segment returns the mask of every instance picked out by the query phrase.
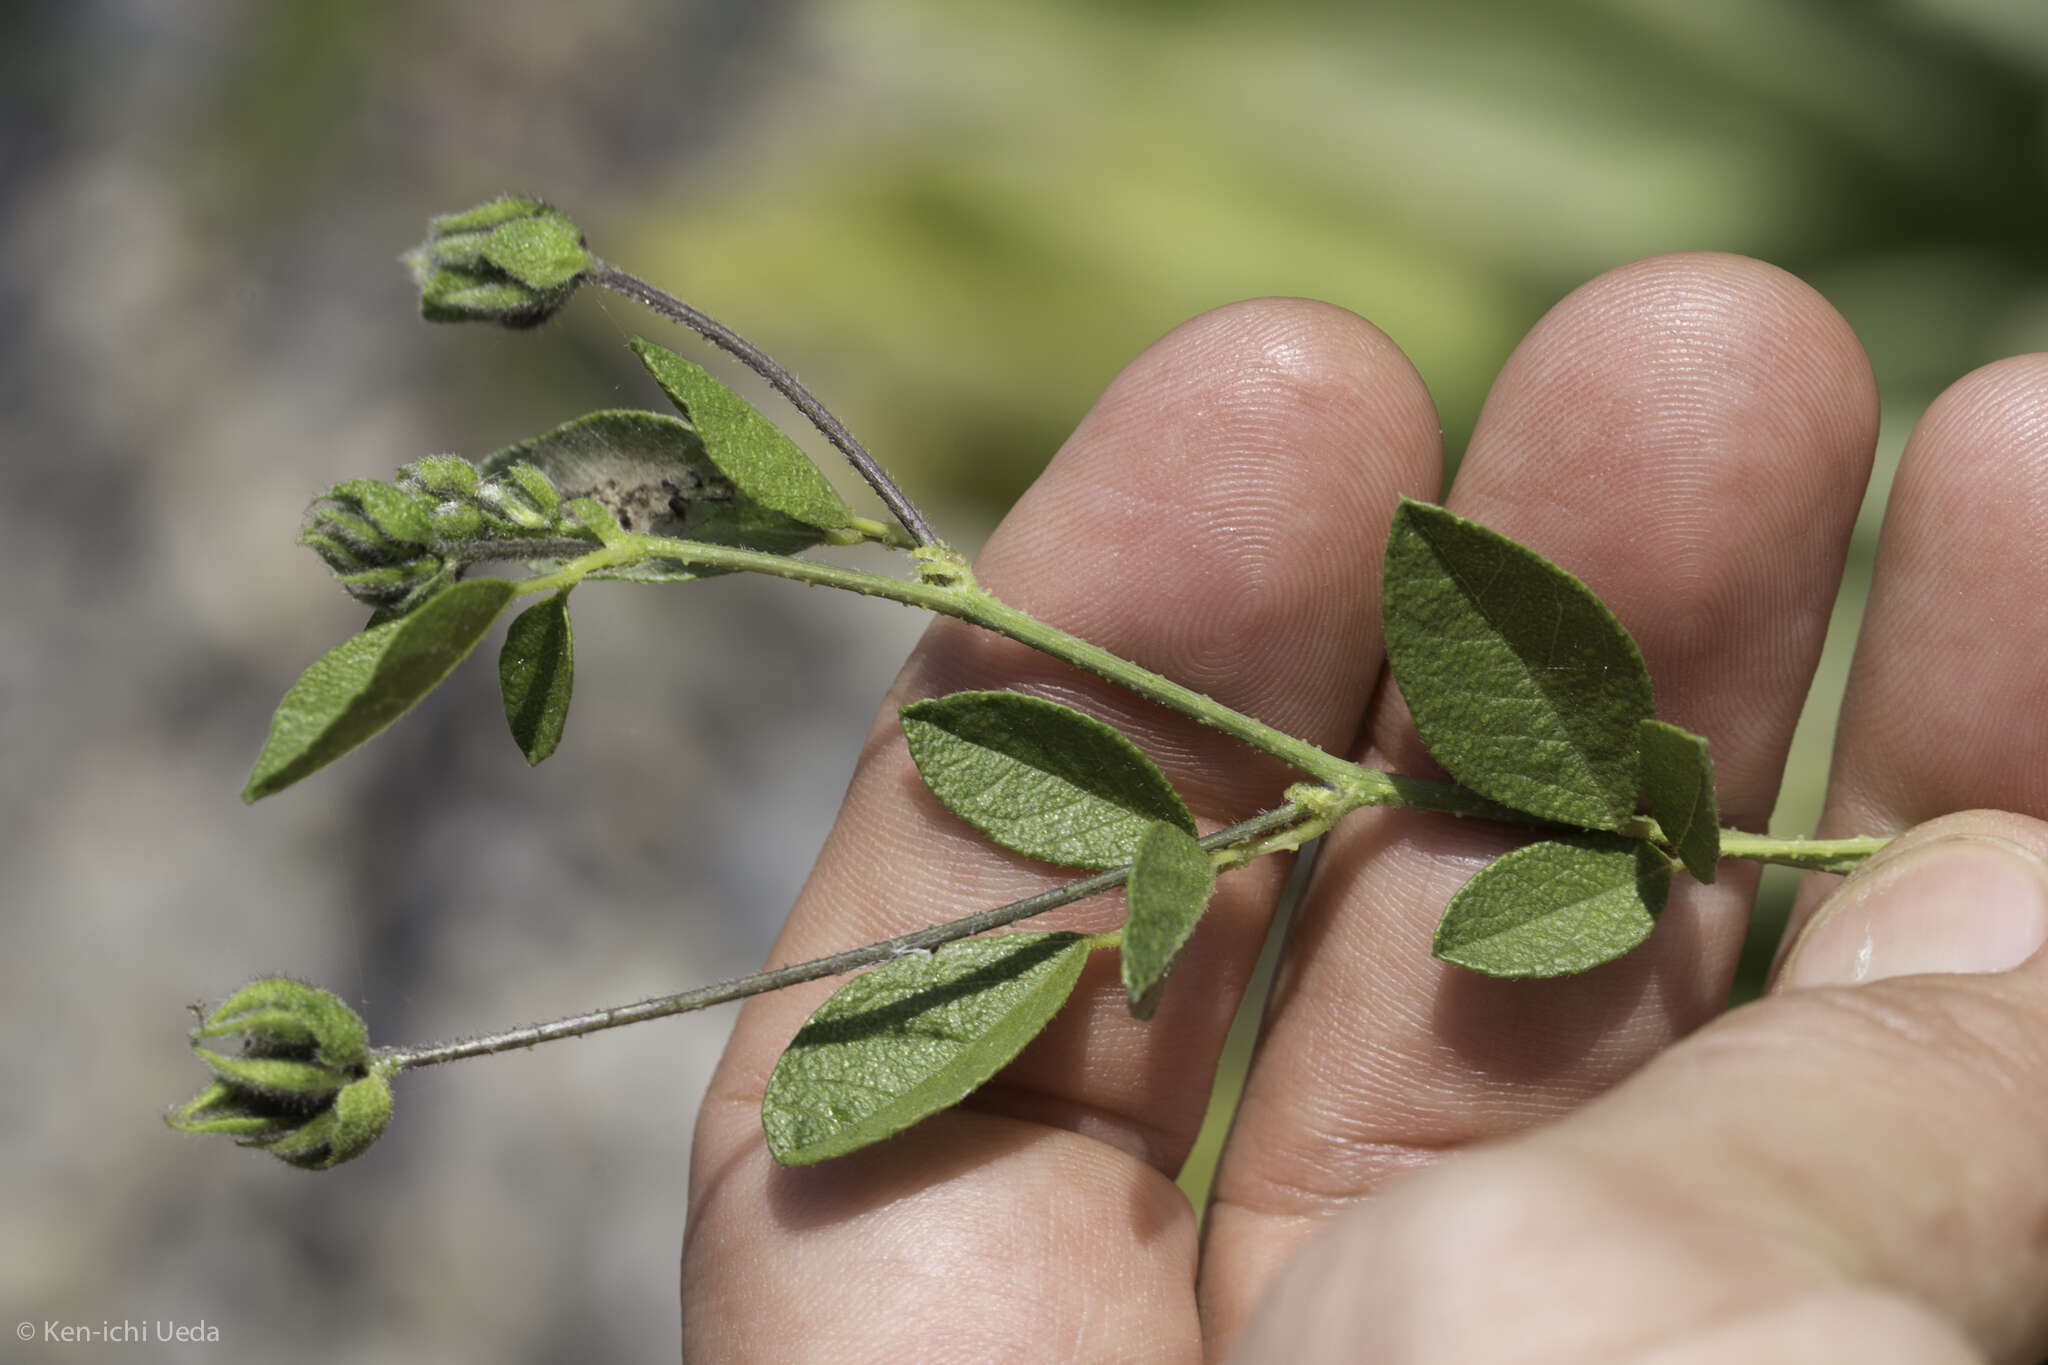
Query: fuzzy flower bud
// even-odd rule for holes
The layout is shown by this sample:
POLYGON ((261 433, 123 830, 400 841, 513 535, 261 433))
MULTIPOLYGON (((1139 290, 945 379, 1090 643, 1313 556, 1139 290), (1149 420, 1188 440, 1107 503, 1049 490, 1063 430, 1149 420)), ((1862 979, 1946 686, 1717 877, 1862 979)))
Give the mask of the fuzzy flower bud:
POLYGON ((432 547, 437 537, 437 504, 431 496, 399 486, 368 480, 354 480, 338 484, 312 505, 299 540, 320 555, 351 595, 377 610, 400 615, 446 582, 450 570, 443 557, 432 547))
POLYGON ((569 220, 539 200, 506 196, 463 213, 432 219, 427 241, 403 257, 421 290, 422 316, 430 321, 488 321, 516 329, 538 325, 560 308, 596 263, 584 247, 581 231, 569 220))
POLYGON ((195 1051, 215 1073, 216 1080, 192 1100, 165 1116, 168 1125, 186 1133, 222 1133, 304 1169, 326 1169, 360 1155, 379 1137, 391 1113, 390 1066, 371 1061, 365 1026, 359 1016, 334 994, 291 979, 263 979, 246 986, 218 1008, 192 1034, 195 1051), (202 1040, 236 1035, 243 1039, 240 1051, 232 1055, 199 1046, 202 1040))

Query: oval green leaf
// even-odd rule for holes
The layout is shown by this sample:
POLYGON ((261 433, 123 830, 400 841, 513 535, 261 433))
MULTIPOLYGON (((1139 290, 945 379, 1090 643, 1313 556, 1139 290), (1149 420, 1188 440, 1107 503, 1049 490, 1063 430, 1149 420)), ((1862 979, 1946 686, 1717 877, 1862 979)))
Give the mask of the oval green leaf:
POLYGON ((1217 874, 1210 855, 1193 836, 1172 824, 1156 823, 1147 829, 1137 848, 1127 886, 1127 914, 1121 950, 1123 980, 1133 1016, 1147 1020, 1154 1014, 1164 981, 1191 936, 1213 893, 1217 874))
POLYGON ((564 589, 522 612, 508 629, 499 658, 499 672, 504 709, 511 732, 530 765, 537 765, 555 752, 563 733, 573 688, 573 637, 568 610, 568 592, 564 589))
POLYGON ((1059 703, 1008 691, 964 691, 902 707, 900 719, 911 755, 928 787, 946 807, 1003 847, 1056 864, 1104 870, 1129 863, 1148 827, 1162 821, 1194 835, 1194 820, 1166 777, 1138 747, 1112 727, 1059 703))
POLYGON ((502 578, 483 578, 452 584, 405 617, 374 626, 348 639, 313 663, 283 698, 273 718, 270 732, 242 795, 250 803, 288 787, 359 746, 394 721, 443 680, 473 648, 517 591, 515 583, 502 578))
POLYGON ((1432 754, 1458 782, 1500 803, 1542 818, 1598 829, 1616 829, 1633 814, 1636 797, 1638 725, 1653 712, 1651 682, 1636 643, 1613 615, 1575 576, 1499 533, 1432 505, 1404 501, 1396 514, 1387 548, 1383 608, 1390 665, 1422 738, 1432 754))
POLYGON ((1451 901, 1436 930, 1433 952, 1437 958, 1496 977, 1551 977, 1584 971, 1626 953, 1648 936, 1665 901, 1671 881, 1671 862, 1646 842, 1596 836, 1582 836, 1533 843, 1497 858, 1466 883, 1451 901))
MULTIPOLYGON (((628 531, 788 554, 816 545, 825 535, 820 529, 756 501, 735 485, 709 457, 695 428, 676 418, 651 412, 608 410, 585 415, 534 438, 493 453, 478 466, 487 477, 510 473, 519 464, 529 465, 548 478, 565 501, 592 496, 628 531)), ((626 569, 608 576, 673 579, 710 576, 714 572, 670 564, 640 575, 626 569)))
POLYGON ((821 530, 837 530, 850 525, 851 515, 841 498, 805 453, 769 419, 702 367, 650 341, 636 337, 631 348, 703 440, 708 457, 741 492, 764 507, 821 530))
POLYGON ((1688 872, 1703 883, 1713 883, 1720 854, 1718 815, 1712 767, 1705 738, 1663 721, 1649 718, 1639 724, 1642 778, 1648 809, 1688 872))
POLYGON ((956 1103, 1001 1070, 1042 1030, 1068 998, 1088 957, 1088 940, 1073 933, 1014 933, 957 942, 930 954, 911 954, 854 977, 813 1014, 780 1058, 767 1084, 761 1111, 770 1154, 783 1166, 807 1165, 860 1150, 956 1103))

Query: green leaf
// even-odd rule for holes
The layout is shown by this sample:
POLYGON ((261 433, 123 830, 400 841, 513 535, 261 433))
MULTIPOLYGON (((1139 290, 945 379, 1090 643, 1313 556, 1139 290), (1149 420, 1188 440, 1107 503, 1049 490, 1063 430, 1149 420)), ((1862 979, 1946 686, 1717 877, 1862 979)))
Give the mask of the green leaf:
POLYGON ((1121 950, 1123 980, 1133 1016, 1142 1019, 1152 1018, 1165 978, 1186 945, 1214 890, 1216 875, 1211 857, 1195 838, 1178 827, 1163 822, 1151 825, 1137 846, 1127 887, 1127 916, 1121 950))
POLYGON ((1536 842, 1504 855, 1483 868, 1453 897, 1435 932, 1434 956, 1489 975, 1503 977, 1550 977, 1584 971, 1626 953, 1648 936, 1669 892, 1672 864, 1659 850, 1644 841, 1589 835, 1536 842))
POLYGON ((1686 868, 1699 882, 1711 884, 1715 879, 1720 847, 1718 816, 1712 766, 1705 738, 1658 719, 1645 719, 1639 726, 1643 786, 1649 811, 1686 868))
POLYGON ((770 1154, 783 1166, 805 1165, 854 1152, 956 1103, 1001 1070, 1042 1030, 1069 997, 1089 954, 1088 940, 1073 933, 1015 933, 955 942, 929 955, 908 955, 852 978, 812 1015, 779 1060, 767 1084, 761 1108, 770 1154))
POLYGON ((1395 517, 1387 549, 1383 609, 1391 668, 1427 748, 1455 779, 1486 797, 1539 817, 1591 828, 1616 829, 1632 815, 1636 798, 1638 724, 1652 713, 1651 682, 1637 646, 1612 613, 1574 576, 1507 537, 1435 506, 1404 500, 1395 517))
POLYGON ((525 610, 509 627, 499 658, 499 673, 506 717, 514 737, 530 765, 537 765, 553 753, 560 742, 570 705, 573 682, 573 639, 568 609, 568 593, 565 589, 525 610))
MULTIPOLYGON (((516 466, 529 465, 547 478, 565 501, 590 496, 606 507, 624 530, 787 554, 818 544, 824 532, 754 500, 719 471, 694 427, 671 416, 630 410, 608 410, 585 415, 530 440, 496 452, 480 463, 484 475, 517 477, 516 466)), ((671 562, 644 572, 625 571, 607 576, 669 580, 710 576, 714 572, 671 562)))
POLYGON ((809 458, 777 426, 702 367, 648 340, 636 338, 631 346, 659 384, 700 435, 710 459, 741 492, 764 507, 825 531, 849 526, 852 516, 840 497, 809 458))
POLYGON ((1137 746, 1109 725, 1053 701, 1005 691, 964 691, 902 707, 900 718, 909 750, 926 784, 943 805, 1003 847, 1056 864, 1101 869, 1129 863, 1148 827, 1160 820, 1194 835, 1193 819, 1165 776, 1137 746))
POLYGON ((283 698, 273 718, 270 733, 242 795, 249 803, 281 790, 351 751, 390 724, 436 686, 473 648, 517 590, 513 582, 497 577, 456 582, 403 618, 372 627, 348 639, 312 664, 283 698))

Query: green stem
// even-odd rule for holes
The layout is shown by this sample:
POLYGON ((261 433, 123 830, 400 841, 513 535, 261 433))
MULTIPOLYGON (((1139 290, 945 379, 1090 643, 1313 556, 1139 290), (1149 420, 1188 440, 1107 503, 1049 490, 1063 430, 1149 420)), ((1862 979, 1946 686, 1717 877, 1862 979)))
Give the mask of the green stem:
MULTIPOLYGON (((773 553, 609 530, 610 543, 565 564, 558 571, 521 582, 522 592, 549 591, 572 585, 593 573, 653 559, 755 573, 882 598, 966 621, 1073 665, 1278 758, 1326 785, 1323 794, 1300 788, 1296 799, 1312 812, 1317 834, 1360 806, 1392 807, 1546 827, 1551 824, 1491 801, 1455 784, 1386 773, 1336 756, 1018 610, 981 588, 966 571, 911 581, 773 553)), ((1722 856, 1830 872, 1850 871, 1888 840, 1874 837, 1822 841, 1786 839, 1724 829, 1722 856)), ((1623 832, 1634 837, 1661 838, 1653 822, 1640 818, 1623 832)))
POLYGON ((1866 836, 1827 840, 1785 839, 1724 828, 1721 832, 1721 856, 1773 864, 1813 871, 1844 873, 1852 871, 1890 841, 1888 836, 1866 836))

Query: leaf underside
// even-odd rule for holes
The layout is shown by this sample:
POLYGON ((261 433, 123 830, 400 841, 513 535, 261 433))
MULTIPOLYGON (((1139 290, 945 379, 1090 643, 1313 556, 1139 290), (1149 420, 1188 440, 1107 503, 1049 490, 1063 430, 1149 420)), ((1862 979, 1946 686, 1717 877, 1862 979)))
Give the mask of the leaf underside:
POLYGON ((1642 779, 1648 810, 1687 869, 1699 881, 1710 884, 1714 881, 1720 846, 1719 822, 1711 762, 1706 739, 1667 722, 1651 719, 1640 723, 1642 779))
POLYGON ((1595 834, 1541 841, 1510 852, 1488 864, 1454 896, 1436 930, 1433 952, 1438 958, 1496 977, 1551 977, 1584 971, 1628 952, 1647 937, 1667 897, 1671 881, 1671 862, 1658 850, 1645 842, 1595 834))
POLYGON ((1391 669, 1427 748, 1457 781, 1485 796, 1531 815, 1589 828, 1616 829, 1632 815, 1636 799, 1638 724, 1652 712, 1651 682, 1636 644, 1610 611, 1573 575, 1503 535, 1434 506, 1405 500, 1395 518, 1387 549, 1383 608, 1391 669))
POLYGON ((1150 826, 1137 847, 1127 888, 1127 914, 1121 949, 1121 969, 1132 1015, 1141 1019, 1152 1018, 1166 977, 1189 940, 1214 891, 1216 876, 1213 860, 1196 839, 1179 828, 1162 822, 1150 826))
POLYGON ((367 629, 341 643, 310 666, 279 703, 268 737, 242 795, 251 802, 282 790, 362 744, 399 717, 442 680, 468 654, 517 591, 511 580, 482 578, 452 584, 407 616, 367 629))
POLYGON ((1011 691, 964 691, 902 707, 900 718, 909 750, 927 786, 946 807, 1003 847, 1059 865, 1101 869, 1129 863, 1148 827, 1162 821, 1193 835, 1194 820, 1166 777, 1138 747, 1111 726, 1058 703, 1011 691))
POLYGON ((778 1061, 765 1090, 761 1114, 771 1156, 783 1166, 807 1165, 860 1150, 958 1102, 1002 1069, 1051 1020, 1070 995, 1089 954, 1086 938, 1064 932, 1007 934, 961 941, 927 955, 908 955, 852 978, 812 1015, 778 1061))

